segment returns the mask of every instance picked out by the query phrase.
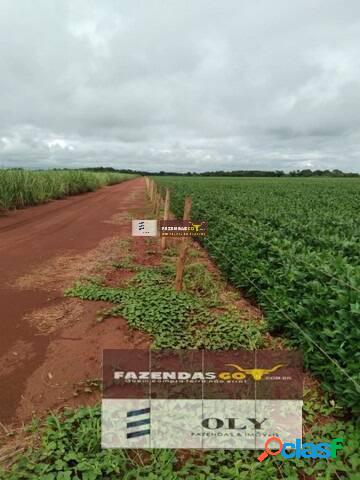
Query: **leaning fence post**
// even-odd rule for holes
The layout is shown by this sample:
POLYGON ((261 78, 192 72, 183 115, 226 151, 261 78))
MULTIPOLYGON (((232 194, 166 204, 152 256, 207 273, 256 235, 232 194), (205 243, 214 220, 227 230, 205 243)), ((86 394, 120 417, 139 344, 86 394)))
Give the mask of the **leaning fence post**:
MULTIPOLYGON (((164 207, 164 220, 169 220, 170 204, 170 192, 169 188, 166 188, 165 200, 164 207)), ((160 246, 163 251, 166 247, 166 236, 162 236, 161 239, 160 246)))
MULTIPOLYGON (((181 242, 179 254, 176 267, 176 272, 175 287, 176 291, 182 291, 183 276, 185 265, 189 241, 189 237, 184 237, 181 242)), ((183 220, 190 220, 190 215, 191 211, 192 201, 191 197, 185 197, 183 220)))

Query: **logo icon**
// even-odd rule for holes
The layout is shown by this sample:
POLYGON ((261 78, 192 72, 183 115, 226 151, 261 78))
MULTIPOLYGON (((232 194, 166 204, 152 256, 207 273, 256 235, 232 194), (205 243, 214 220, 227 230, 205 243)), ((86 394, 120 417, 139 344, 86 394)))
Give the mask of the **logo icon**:
POLYGON ((156 236, 158 235, 158 231, 157 220, 132 220, 132 236, 156 236))
POLYGON ((287 442, 282 442, 280 438, 272 436, 267 439, 264 446, 264 452, 259 455, 258 460, 260 462, 264 461, 269 456, 275 456, 281 454, 285 459, 300 458, 310 458, 315 459, 332 458, 336 458, 338 450, 343 448, 343 438, 335 438, 330 443, 328 442, 315 443, 311 442, 302 443, 300 438, 295 440, 295 443, 287 442), (269 446, 271 442, 276 442, 278 445, 278 450, 272 450, 269 446))
POLYGON ((226 366, 230 366, 236 369, 238 371, 233 373, 229 372, 220 372, 219 377, 223 380, 238 380, 245 379, 246 375, 250 375, 256 381, 260 381, 263 377, 263 376, 274 372, 280 368, 286 366, 285 364, 281 364, 277 365, 270 369, 245 369, 240 366, 236 364, 226 364, 226 366))
POLYGON ((199 237, 207 235, 208 225, 206 221, 197 221, 196 223, 189 220, 161 220, 159 223, 159 228, 160 236, 170 236, 181 237, 192 236, 199 237))
POLYGON ((142 408, 144 409, 132 410, 127 412, 127 437, 128 439, 142 436, 146 435, 150 435, 150 408, 142 408))
POLYGON ((196 232, 198 232, 200 227, 202 227, 202 223, 198 224, 196 224, 192 223, 192 227, 194 227, 196 232))

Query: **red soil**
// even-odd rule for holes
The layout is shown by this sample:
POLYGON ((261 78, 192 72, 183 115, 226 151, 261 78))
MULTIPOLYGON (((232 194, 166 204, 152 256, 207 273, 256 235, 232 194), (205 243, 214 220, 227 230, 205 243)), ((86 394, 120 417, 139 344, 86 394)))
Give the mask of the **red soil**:
MULTIPOLYGON (((4 424, 18 424, 29 419, 33 413, 43 413, 58 406, 85 403, 84 396, 91 397, 91 393, 82 393, 78 386, 82 382, 100 377, 102 348, 120 348, 147 347, 150 339, 138 332, 131 332, 122 318, 107 319, 102 323, 96 323, 96 314, 102 305, 94 302, 81 302, 74 299, 64 299, 63 291, 82 275, 90 274, 95 275, 98 262, 116 260, 116 252, 123 247, 112 248, 119 239, 130 240, 131 231, 129 211, 146 212, 148 206, 145 196, 144 179, 138 178, 96 192, 54 201, 48 204, 10 213, 7 217, 0 217, 0 306, 1 310, 0 363, 0 421, 4 424), (73 395, 80 391, 80 398, 73 395)), ((148 247, 143 241, 136 244, 140 257, 148 247)), ((121 274, 117 275, 112 281, 121 281, 121 274)))

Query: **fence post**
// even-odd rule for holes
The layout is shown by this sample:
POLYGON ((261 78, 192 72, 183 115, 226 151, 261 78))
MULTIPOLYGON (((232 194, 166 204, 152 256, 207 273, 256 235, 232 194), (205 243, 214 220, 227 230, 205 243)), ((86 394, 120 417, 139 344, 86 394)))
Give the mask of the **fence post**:
MULTIPOLYGON (((188 247, 189 243, 189 237, 184 237, 181 242, 179 254, 176 267, 176 272, 175 287, 176 291, 182 291, 183 276, 185 265, 188 247)), ((185 197, 183 220, 190 220, 190 215, 191 211, 192 201, 191 197, 185 197)))
POLYGON ((149 193, 150 201, 152 204, 153 198, 153 183, 152 179, 149 179, 149 193))
POLYGON ((153 206, 152 204, 153 209, 153 213, 156 213, 158 197, 157 192, 157 186, 155 182, 153 180, 153 206))
MULTIPOLYGON (((169 220, 170 204, 170 192, 169 188, 166 188, 165 200, 164 207, 164 220, 169 220)), ((166 247, 166 238, 164 235, 161 239, 160 246, 161 246, 161 250, 164 250, 166 247)))
POLYGON ((158 219, 160 218, 160 214, 162 199, 160 192, 158 192, 157 195, 157 201, 155 211, 155 215, 156 219, 158 219))

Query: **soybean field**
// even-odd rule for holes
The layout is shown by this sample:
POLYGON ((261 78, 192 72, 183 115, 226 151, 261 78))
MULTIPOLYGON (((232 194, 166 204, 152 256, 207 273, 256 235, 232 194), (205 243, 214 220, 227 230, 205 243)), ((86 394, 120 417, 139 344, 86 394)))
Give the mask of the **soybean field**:
POLYGON ((207 220, 209 224, 209 235, 203 241, 208 251, 229 280, 236 286, 246 291, 263 309, 271 331, 285 336, 290 344, 303 350, 306 367, 322 381, 323 388, 336 398, 338 402, 354 411, 359 409, 360 401, 359 383, 360 339, 359 323, 360 319, 360 179, 301 178, 235 178, 161 177, 155 178, 161 188, 169 187, 171 192, 171 209, 177 216, 181 215, 184 197, 189 194, 193 199, 192 220, 207 220))

